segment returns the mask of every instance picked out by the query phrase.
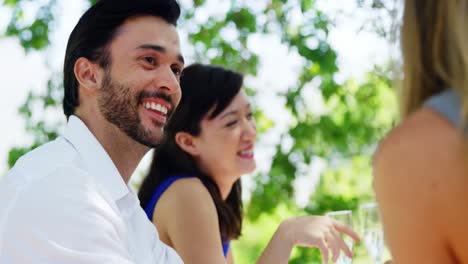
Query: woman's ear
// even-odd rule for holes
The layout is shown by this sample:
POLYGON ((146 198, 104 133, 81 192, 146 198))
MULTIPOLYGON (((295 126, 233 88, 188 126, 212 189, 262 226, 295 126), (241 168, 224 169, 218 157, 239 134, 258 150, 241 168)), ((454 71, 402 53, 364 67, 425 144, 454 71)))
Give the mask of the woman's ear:
POLYGON ((175 141, 178 146, 183 150, 189 154, 193 156, 198 156, 200 152, 199 151, 195 144, 196 138, 192 135, 190 133, 184 132, 177 132, 175 136, 175 141))
POLYGON ((95 64, 89 60, 83 57, 79 57, 75 63, 74 68, 74 73, 77 80, 85 93, 92 93, 100 88, 100 71, 101 69, 95 64))

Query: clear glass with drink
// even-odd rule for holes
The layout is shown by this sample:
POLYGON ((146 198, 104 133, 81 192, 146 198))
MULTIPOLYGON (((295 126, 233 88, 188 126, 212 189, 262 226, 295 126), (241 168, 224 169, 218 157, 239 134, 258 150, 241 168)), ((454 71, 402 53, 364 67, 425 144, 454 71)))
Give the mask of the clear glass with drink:
MULTIPOLYGON (((326 213, 326 216, 330 217, 347 225, 352 228, 352 214, 351 210, 343 210, 341 211, 335 211, 326 213)), ((352 264, 352 259, 345 255, 344 252, 340 252, 337 260, 334 264, 352 264)), ((345 243, 351 251, 353 249, 354 243, 353 239, 351 237, 342 234, 342 237, 345 243)))
POLYGON ((373 202, 371 203, 367 203, 359 206, 359 212, 362 231, 361 235, 364 243, 369 253, 375 264, 383 264, 384 240, 383 231, 378 208, 377 203, 373 202))

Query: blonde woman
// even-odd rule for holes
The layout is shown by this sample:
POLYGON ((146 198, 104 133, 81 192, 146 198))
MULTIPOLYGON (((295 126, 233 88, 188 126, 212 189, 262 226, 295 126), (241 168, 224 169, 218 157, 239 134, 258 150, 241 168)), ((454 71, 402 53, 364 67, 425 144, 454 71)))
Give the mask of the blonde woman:
POLYGON ((468 15, 468 0, 406 0, 402 31, 403 69, 404 77, 402 93, 402 123, 391 132, 381 144, 374 158, 375 190, 381 209, 386 239, 393 256, 393 262, 398 264, 433 263, 468 263, 468 209, 466 205, 468 198, 467 118, 468 108, 468 41, 467 37, 468 15))

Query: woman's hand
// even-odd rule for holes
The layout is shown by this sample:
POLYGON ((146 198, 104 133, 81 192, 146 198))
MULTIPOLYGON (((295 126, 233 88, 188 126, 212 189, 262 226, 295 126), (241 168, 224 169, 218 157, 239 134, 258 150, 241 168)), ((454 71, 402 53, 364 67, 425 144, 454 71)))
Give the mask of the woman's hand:
POLYGON ((278 230, 279 235, 280 235, 293 246, 317 247, 320 251, 322 255, 323 263, 327 264, 329 257, 329 248, 332 252, 332 259, 334 263, 337 260, 341 249, 348 257, 352 258, 352 251, 345 243, 341 235, 343 233, 348 235, 358 243, 360 240, 359 236, 348 226, 334 219, 324 216, 302 216, 285 220, 281 224, 278 230))

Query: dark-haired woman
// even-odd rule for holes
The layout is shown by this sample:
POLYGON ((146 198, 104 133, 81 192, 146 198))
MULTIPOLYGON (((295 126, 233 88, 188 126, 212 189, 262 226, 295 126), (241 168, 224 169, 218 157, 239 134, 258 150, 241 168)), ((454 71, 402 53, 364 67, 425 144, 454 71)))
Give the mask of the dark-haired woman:
MULTIPOLYGON (((179 253, 185 263, 215 264, 224 263, 233 263, 232 252, 229 246, 230 241, 240 236, 242 224, 241 175, 252 172, 256 166, 254 158, 254 146, 256 139, 256 127, 248 99, 242 88, 243 78, 240 74, 218 67, 195 64, 186 68, 181 79, 183 98, 166 128, 166 141, 156 149, 154 159, 149 173, 142 185, 139 195, 142 206, 157 228, 161 239, 179 253)), ((358 237, 349 227, 325 216, 303 216, 282 221, 257 263, 287 263, 293 246, 318 247, 322 253, 324 262, 327 263, 329 248, 333 253, 335 261, 341 251, 351 257, 351 250, 345 245, 340 233, 346 233, 358 241, 358 237)))

